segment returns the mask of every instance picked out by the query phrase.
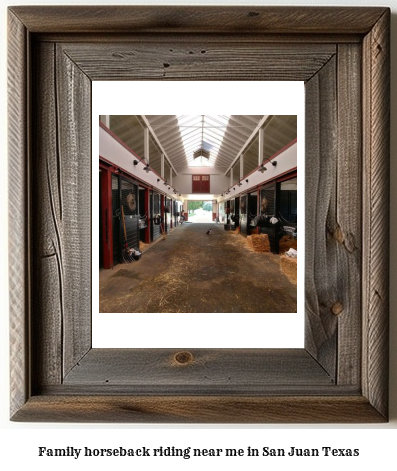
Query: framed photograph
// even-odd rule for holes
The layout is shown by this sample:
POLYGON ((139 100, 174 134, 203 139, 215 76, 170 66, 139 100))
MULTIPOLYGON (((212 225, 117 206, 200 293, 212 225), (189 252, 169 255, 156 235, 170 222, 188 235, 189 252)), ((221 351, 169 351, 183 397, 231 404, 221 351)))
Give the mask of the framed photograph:
POLYGON ((299 227, 304 228, 304 83, 300 81, 252 81, 248 91, 246 81, 98 81, 92 83, 93 155, 99 155, 99 160, 92 160, 92 267, 92 347, 97 348, 166 348, 180 345, 181 338, 191 348, 260 348, 303 347, 304 313, 304 263, 299 262, 299 283, 297 287, 297 259, 283 255, 291 248, 304 253, 304 232, 297 238, 297 207, 299 207, 299 227), (122 247, 125 239, 129 243, 129 250, 143 250, 142 260, 137 264, 122 247), (248 223, 240 217, 240 201, 249 200, 248 223), (210 150, 209 159, 191 153, 201 144, 210 150), (126 198, 131 191, 138 196, 137 208, 131 211, 126 198), (137 209, 148 222, 142 229, 137 223, 137 209), (178 220, 174 205, 183 206, 183 223, 178 220), (149 132, 149 145, 144 149, 145 129, 149 132), (200 319, 191 329, 192 314, 200 319), (274 214, 278 219, 274 225, 270 220, 274 214), (296 184, 299 165, 299 192, 296 184), (192 192, 198 183, 200 191, 192 192))
MULTIPOLYGON (((23 7, 8 8, 8 75, 10 258, 11 420, 29 422, 262 423, 371 423, 388 421, 388 308, 389 174, 389 8, 379 7, 241 7, 97 6, 23 7), (92 81, 231 81, 301 81, 305 82, 305 347, 300 349, 234 348, 191 348, 183 339, 173 348, 92 348, 91 184, 92 154, 91 96, 92 81)), ((201 319, 191 315, 192 329, 201 319)))

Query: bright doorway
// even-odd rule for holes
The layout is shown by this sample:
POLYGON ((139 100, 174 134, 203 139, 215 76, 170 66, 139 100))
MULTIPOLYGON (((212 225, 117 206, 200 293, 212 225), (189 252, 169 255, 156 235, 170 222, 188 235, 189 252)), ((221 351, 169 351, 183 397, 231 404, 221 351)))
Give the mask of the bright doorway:
POLYGON ((188 201, 188 221, 192 223, 209 223, 213 222, 213 208, 212 201, 188 201))

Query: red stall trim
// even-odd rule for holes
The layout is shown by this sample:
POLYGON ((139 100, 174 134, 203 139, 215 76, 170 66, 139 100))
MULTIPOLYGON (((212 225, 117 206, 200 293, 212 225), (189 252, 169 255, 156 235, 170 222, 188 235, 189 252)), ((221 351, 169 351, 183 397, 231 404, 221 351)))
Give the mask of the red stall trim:
POLYGON ((102 236, 103 244, 101 250, 103 250, 103 264, 105 269, 113 268, 113 241, 112 218, 112 192, 111 177, 112 173, 107 169, 100 166, 102 171, 101 174, 101 196, 102 218, 102 236))

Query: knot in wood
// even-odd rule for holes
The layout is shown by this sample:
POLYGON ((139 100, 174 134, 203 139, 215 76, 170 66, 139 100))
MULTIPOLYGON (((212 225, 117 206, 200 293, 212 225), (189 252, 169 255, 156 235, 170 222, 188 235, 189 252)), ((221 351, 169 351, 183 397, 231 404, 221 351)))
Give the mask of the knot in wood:
POLYGON ((338 316, 342 313, 343 309, 343 304, 340 302, 335 302, 331 308, 332 313, 337 316, 338 316))
POLYGON ((344 242, 344 235, 342 230, 340 226, 338 225, 335 230, 333 235, 336 240, 341 244, 344 242))
POLYGON ((186 351, 183 351, 176 354, 175 353, 174 360, 179 364, 187 364, 192 362, 193 360, 193 356, 190 352, 186 351))

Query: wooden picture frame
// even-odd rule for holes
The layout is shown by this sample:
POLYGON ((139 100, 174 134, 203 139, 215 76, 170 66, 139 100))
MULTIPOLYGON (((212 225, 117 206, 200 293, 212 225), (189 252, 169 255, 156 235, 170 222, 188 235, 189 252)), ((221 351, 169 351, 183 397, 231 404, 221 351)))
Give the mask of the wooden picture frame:
POLYGON ((48 422, 285 423, 322 423, 385 422, 388 417, 388 291, 389 93, 389 8, 378 7, 226 7, 98 6, 22 7, 8 8, 9 53, 9 114, 10 256, 11 420, 48 422), (176 349, 91 349, 91 202, 91 138, 91 80, 303 80, 306 84, 306 308, 305 349, 193 349, 183 344, 176 349))

